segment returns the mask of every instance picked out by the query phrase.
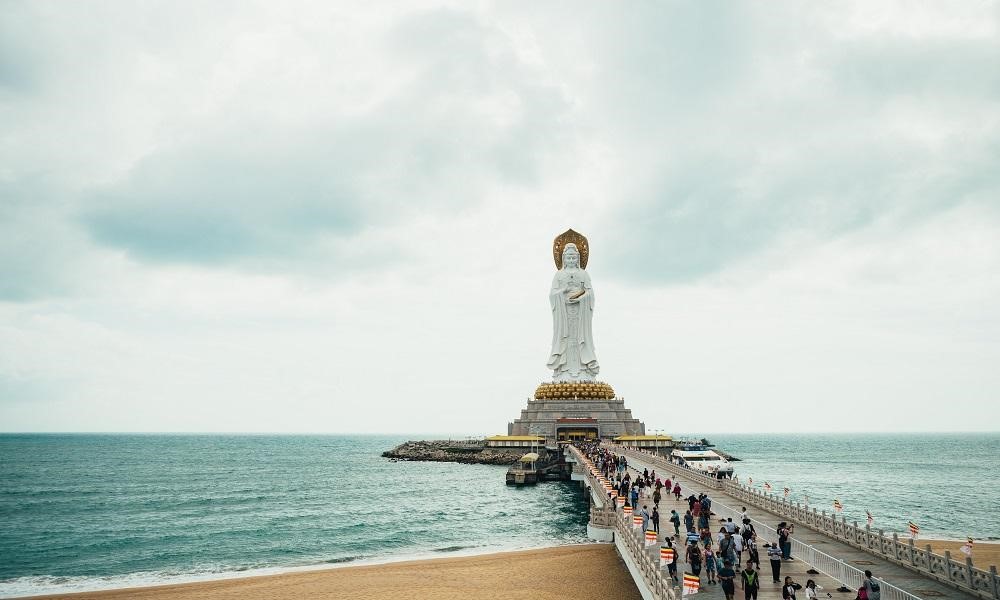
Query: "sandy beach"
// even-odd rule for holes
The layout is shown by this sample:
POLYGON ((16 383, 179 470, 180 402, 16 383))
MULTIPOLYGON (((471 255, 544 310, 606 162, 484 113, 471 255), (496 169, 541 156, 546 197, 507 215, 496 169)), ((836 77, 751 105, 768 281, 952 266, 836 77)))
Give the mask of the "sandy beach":
POLYGON ((397 599, 459 600, 496 598, 542 600, 572 597, 576 600, 639 600, 640 595, 612 544, 592 544, 483 555, 351 567, 219 581, 46 596, 41 598, 63 598, 75 600, 244 600, 251 599, 300 600, 346 598, 354 600, 397 599))
MULTIPOLYGON (((975 542, 972 555, 974 567, 987 570, 994 565, 1000 567, 1000 542, 975 542)), ((916 545, 922 549, 928 544, 932 546, 932 551, 938 554, 942 554, 946 551, 950 551, 952 560, 964 561, 967 556, 958 549, 965 543, 964 541, 924 540, 917 539, 916 545)))

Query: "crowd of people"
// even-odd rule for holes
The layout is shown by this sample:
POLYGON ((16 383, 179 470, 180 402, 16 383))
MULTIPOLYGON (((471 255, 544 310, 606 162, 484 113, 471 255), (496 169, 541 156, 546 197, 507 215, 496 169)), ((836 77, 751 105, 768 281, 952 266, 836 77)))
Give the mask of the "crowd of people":
MULTIPOLYGON (((733 600, 738 582, 746 600, 756 600, 761 584, 760 547, 765 547, 773 584, 781 585, 782 599, 795 600, 797 592, 804 590, 806 600, 816 598, 816 582, 810 578, 803 587, 789 576, 781 577, 781 563, 794 560, 791 555, 794 526, 783 521, 776 526, 777 539, 770 543, 760 540, 745 506, 735 522, 732 517, 717 520, 719 529, 713 534, 713 517, 719 517, 712 510, 712 499, 706 494, 690 494, 683 498, 681 484, 670 477, 660 478, 655 471, 630 469, 627 457, 593 442, 576 444, 611 484, 618 496, 625 498, 625 506, 631 507, 634 514, 643 517, 643 531, 654 531, 665 546, 674 549, 673 560, 667 565, 668 577, 678 583, 677 564, 682 557, 689 572, 701 579, 704 570, 705 585, 720 585, 727 600, 733 600), (661 502, 668 500, 670 495, 674 496, 668 520, 674 531, 661 532, 661 502)), ((615 493, 609 492, 610 506, 616 511, 615 493)), ((875 594, 866 596, 870 600, 877 600, 877 589, 875 594)))

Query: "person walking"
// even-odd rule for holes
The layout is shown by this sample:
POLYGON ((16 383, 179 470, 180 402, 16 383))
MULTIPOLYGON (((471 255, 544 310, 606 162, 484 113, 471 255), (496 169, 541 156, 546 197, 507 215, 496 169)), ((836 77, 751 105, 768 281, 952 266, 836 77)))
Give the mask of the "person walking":
POLYGON ((734 537, 730 532, 723 530, 725 531, 723 539, 720 542, 718 547, 719 553, 724 561, 728 561, 731 564, 738 564, 736 561, 736 553, 734 537))
POLYGON ((722 524, 729 533, 734 534, 737 532, 737 525, 732 521, 734 520, 730 517, 722 524))
POLYGON ((639 514, 642 518, 642 531, 644 532, 649 530, 650 515, 648 511, 647 505, 643 505, 641 510, 639 514))
POLYGON ((734 580, 736 575, 733 565, 730 561, 725 561, 722 569, 719 570, 718 577, 723 591, 727 600, 734 600, 735 588, 734 580))
POLYGON ((680 501, 681 496, 682 494, 681 487, 679 483, 675 483, 673 489, 673 493, 675 496, 675 501, 680 501))
POLYGON ((709 544, 703 552, 704 561, 706 574, 708 579, 707 584, 716 584, 716 557, 711 548, 711 544, 709 544))
MULTIPOLYGON (((676 549, 670 562, 668 562, 668 572, 672 580, 676 583, 678 582, 677 571, 677 567, 678 553, 676 549)), ((671 539, 667 538, 665 541, 666 546, 674 550, 674 547, 671 539)))
POLYGON ((760 561, 758 549, 756 543, 756 536, 753 536, 745 541, 749 556, 749 560, 756 565, 757 570, 760 570, 760 561))
POLYGON ((736 561, 732 564, 737 565, 742 564, 742 554, 745 546, 745 542, 744 538, 740 535, 736 534, 731 536, 733 541, 733 545, 736 555, 736 561))
POLYGON ((775 583, 780 583, 781 560, 782 556, 781 550, 775 542, 769 546, 767 553, 772 571, 773 581, 775 583))
POLYGON ((697 576, 700 582, 700 577, 702 566, 702 556, 701 551, 697 543, 692 543, 687 546, 686 561, 690 567, 693 575, 697 576))
POLYGON ((744 592, 745 600, 757 600, 759 585, 759 572, 754 569, 754 565, 752 561, 748 560, 746 564, 746 568, 741 572, 741 577, 742 583, 741 587, 744 592))
POLYGON ((675 531, 674 537, 679 537, 680 517, 676 510, 671 509, 671 513, 670 522, 672 523, 675 531))
POLYGON ((871 570, 865 570, 865 577, 863 586, 867 594, 868 600, 880 600, 880 585, 877 581, 873 579, 871 570))
POLYGON ((654 504, 654 508, 651 517, 652 522, 654 531, 658 534, 659 530, 660 512, 659 514, 658 509, 654 504))
POLYGON ((689 533, 695 530, 694 522, 694 518, 689 509, 684 516, 684 522, 686 530, 689 533))

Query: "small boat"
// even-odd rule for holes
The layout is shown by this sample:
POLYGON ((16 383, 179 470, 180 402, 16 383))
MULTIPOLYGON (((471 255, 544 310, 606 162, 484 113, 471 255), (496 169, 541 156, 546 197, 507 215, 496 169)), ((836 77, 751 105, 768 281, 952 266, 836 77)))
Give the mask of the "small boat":
POLYGON ((515 463, 509 468, 506 477, 506 483, 509 485, 523 485, 527 484, 531 485, 538 483, 538 469, 539 453, 532 452, 524 455, 515 463))

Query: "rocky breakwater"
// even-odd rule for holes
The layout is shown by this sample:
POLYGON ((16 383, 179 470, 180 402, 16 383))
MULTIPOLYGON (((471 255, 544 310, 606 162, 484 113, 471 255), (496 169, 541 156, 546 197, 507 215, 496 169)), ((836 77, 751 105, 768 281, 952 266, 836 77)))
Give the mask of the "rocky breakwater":
POLYGON ((457 442, 449 440, 431 440, 427 441, 408 441, 392 449, 382 453, 383 457, 398 460, 452 462, 469 464, 510 465, 525 453, 526 449, 520 448, 505 449, 499 448, 487 448, 483 442, 457 442))

